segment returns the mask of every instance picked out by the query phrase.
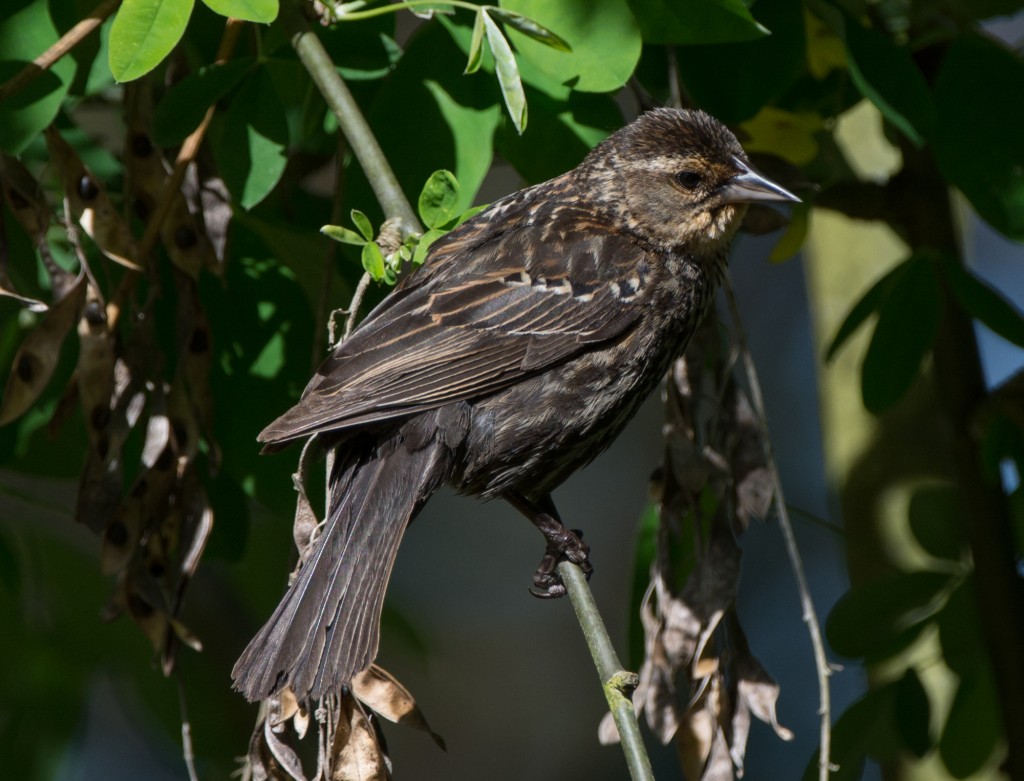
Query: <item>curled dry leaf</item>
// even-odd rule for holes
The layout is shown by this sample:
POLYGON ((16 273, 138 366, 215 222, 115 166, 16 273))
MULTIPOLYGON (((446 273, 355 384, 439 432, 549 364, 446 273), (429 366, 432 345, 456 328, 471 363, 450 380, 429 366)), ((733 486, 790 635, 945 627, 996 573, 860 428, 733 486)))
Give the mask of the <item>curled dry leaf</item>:
POLYGON ((354 697, 344 695, 341 699, 341 715, 338 721, 331 752, 330 774, 328 778, 332 781, 389 781, 388 763, 376 732, 363 708, 354 697))
POLYGON ((63 139, 52 125, 45 133, 52 164, 59 173, 63 189, 73 216, 107 257, 126 267, 138 271, 139 267, 134 261, 137 253, 135 243, 127 226, 113 205, 102 182, 86 167, 69 144, 63 139))
POLYGON ((402 724, 428 733, 434 741, 442 750, 446 749, 444 739, 431 729, 411 693, 392 675, 376 664, 356 675, 351 682, 351 688, 355 697, 377 714, 394 723, 402 724))
MULTIPOLYGON (((696 334, 686 355, 676 363, 670 375, 666 403, 666 453, 657 488, 660 522, 657 553, 652 563, 651 582, 641 608, 645 655, 634 700, 654 734, 664 743, 675 742, 687 778, 715 781, 741 775, 751 714, 771 723, 784 740, 791 734, 777 724, 774 706, 779 690, 748 649, 734 606, 740 570, 741 552, 735 538, 745 530, 750 518, 766 514, 772 494, 763 483, 765 450, 745 396, 732 377, 732 352, 722 346, 716 324, 709 324, 696 334)), ((618 738, 608 718, 600 731, 604 739, 618 738)))
POLYGON ((35 329, 26 337, 15 356, 12 370, 7 381, 0 410, 0 426, 11 422, 29 409, 45 388, 52 376, 59 358, 62 344, 77 320, 85 300, 86 282, 84 275, 80 275, 72 289, 60 299, 54 302, 35 329))
POLYGON ((114 392, 114 371, 116 359, 114 335, 108 330, 106 311, 99 292, 91 282, 87 286, 85 306, 77 327, 79 340, 79 355, 76 370, 78 394, 91 446, 103 458, 109 445, 108 430, 111 421, 114 392))

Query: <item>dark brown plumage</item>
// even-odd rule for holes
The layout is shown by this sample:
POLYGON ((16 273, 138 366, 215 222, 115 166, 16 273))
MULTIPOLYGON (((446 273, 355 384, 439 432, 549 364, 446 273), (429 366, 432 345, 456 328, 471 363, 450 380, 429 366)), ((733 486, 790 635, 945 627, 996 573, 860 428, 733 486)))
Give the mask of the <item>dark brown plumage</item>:
POLYGON ((464 494, 506 498, 539 526, 549 542, 534 582, 540 596, 558 596, 564 591, 553 571, 560 556, 586 565, 586 546, 560 523, 549 492, 608 445, 651 392, 710 307, 725 267, 728 246, 749 201, 798 199, 752 171, 733 133, 703 112, 662 109, 649 112, 596 147, 575 170, 500 200, 435 243, 424 265, 400 284, 318 370, 299 403, 260 433, 269 449, 312 434, 322 435, 337 454, 331 480, 331 508, 319 542, 270 620, 250 643, 232 671, 236 687, 253 701, 290 686, 301 701, 335 691, 372 662, 377 650, 380 613, 387 581, 405 528, 432 493, 445 482, 464 494))

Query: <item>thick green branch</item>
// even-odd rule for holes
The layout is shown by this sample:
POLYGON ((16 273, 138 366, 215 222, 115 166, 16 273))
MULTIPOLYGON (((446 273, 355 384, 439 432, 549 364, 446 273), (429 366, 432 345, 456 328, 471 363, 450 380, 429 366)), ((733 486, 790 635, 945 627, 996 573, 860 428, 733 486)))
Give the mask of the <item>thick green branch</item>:
POLYGON ((286 0, 281 9, 281 20, 301 61, 313 79, 329 107, 336 117, 349 145, 363 169, 386 218, 399 222, 402 236, 422 232, 422 228, 412 207, 401 189, 392 169, 352 95, 325 49, 292 2, 286 0))
POLYGON ((631 777, 635 781, 653 781, 654 777, 644 745, 636 715, 630 696, 638 681, 636 674, 624 670, 618 659, 591 592, 585 576, 579 567, 569 562, 563 562, 558 566, 558 571, 566 587, 592 656, 610 709, 617 727, 631 777))

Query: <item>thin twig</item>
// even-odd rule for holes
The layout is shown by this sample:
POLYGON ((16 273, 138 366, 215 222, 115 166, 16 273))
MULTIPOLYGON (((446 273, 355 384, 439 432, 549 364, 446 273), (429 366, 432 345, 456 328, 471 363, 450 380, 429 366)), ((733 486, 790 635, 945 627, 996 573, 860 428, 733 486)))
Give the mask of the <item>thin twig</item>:
POLYGON ((187 712, 186 698, 182 679, 180 673, 176 671, 175 676, 178 692, 181 723, 183 756, 188 775, 189 781, 200 781, 195 766, 195 758, 191 735, 191 727, 187 712))
POLYGON ((763 396, 756 367, 748 347, 734 292, 727 276, 723 286, 734 327, 735 335, 748 385, 751 403, 761 431, 767 466, 770 473, 778 518, 778 523, 783 536, 791 566, 797 583, 804 621, 807 627, 813 650, 820 694, 819 781, 828 781, 830 769, 831 719, 830 689, 829 680, 831 669, 827 659, 820 626, 813 602, 785 500, 781 480, 771 445, 763 396))
POLYGON ((323 96, 328 106, 334 114, 352 150, 359 162, 387 219, 400 222, 402 239, 411 234, 422 232, 422 227, 408 200, 405 196, 390 165, 351 93, 341 77, 319 38, 313 32, 292 2, 284 2, 281 7, 281 19, 299 58, 323 96))
POLYGON ((604 692, 617 728, 631 778, 635 781, 654 781, 653 772, 648 758, 631 698, 631 694, 638 682, 638 675, 624 670, 617 656, 597 607, 585 576, 578 566, 569 562, 562 562, 558 567, 558 572, 567 590, 603 686, 604 692))
POLYGON ((364 272, 356 288, 347 311, 347 315, 342 340, 347 340, 352 331, 357 320, 358 314, 361 304, 372 278, 369 273, 364 272))
POLYGON ((101 4, 86 18, 76 24, 56 42, 20 71, 7 81, 0 85, 0 101, 4 100, 23 88, 50 68, 104 22, 120 5, 121 0, 108 0, 101 4))

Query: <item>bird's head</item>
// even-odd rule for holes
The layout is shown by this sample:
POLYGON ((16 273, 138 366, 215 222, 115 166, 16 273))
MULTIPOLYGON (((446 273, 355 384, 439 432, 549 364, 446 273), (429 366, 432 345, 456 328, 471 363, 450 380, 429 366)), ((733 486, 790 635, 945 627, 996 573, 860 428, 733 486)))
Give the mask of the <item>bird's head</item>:
POLYGON ((578 171, 588 180, 587 189, 615 218, 623 220, 630 231, 664 247, 684 247, 695 250, 719 248, 730 240, 741 222, 748 203, 770 201, 800 201, 796 196, 753 170, 734 134, 719 121, 699 110, 657 109, 646 113, 593 150, 578 171))

